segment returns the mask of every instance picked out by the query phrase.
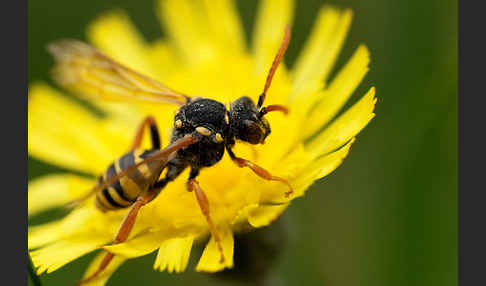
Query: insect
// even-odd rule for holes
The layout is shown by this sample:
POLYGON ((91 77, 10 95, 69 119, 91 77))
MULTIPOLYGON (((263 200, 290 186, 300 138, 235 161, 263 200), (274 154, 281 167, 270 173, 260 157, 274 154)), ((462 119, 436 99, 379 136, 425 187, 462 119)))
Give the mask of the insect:
MULTIPOLYGON (((148 116, 139 126, 129 152, 114 161, 98 179, 98 184, 83 197, 70 204, 75 205, 95 194, 95 206, 103 212, 124 208, 130 208, 119 228, 113 242, 115 244, 125 241, 130 233, 140 208, 154 199, 167 184, 179 176, 186 168, 190 168, 190 174, 186 186, 188 191, 193 191, 220 253, 220 262, 225 261, 220 238, 211 218, 209 202, 203 190, 196 179, 202 169, 213 165, 220 161, 226 151, 237 166, 250 168, 255 174, 266 180, 280 181, 288 186, 287 197, 294 191, 286 179, 275 176, 263 168, 248 160, 236 156, 232 150, 237 140, 245 141, 251 144, 262 144, 271 131, 269 123, 264 117, 268 112, 279 111, 287 113, 288 109, 281 105, 262 106, 276 70, 284 55, 290 40, 290 28, 286 26, 282 42, 268 73, 264 87, 256 105, 250 97, 243 96, 231 103, 228 111, 224 104, 208 98, 192 97, 173 90, 162 84, 118 63, 94 48, 82 42, 74 40, 60 40, 49 45, 48 49, 55 59, 54 77, 61 86, 74 89, 79 93, 97 99, 126 100, 137 100, 175 104, 179 106, 174 118, 174 124, 169 145, 162 149, 157 125, 153 116, 148 116), (150 131, 152 148, 147 150, 139 148, 146 128, 150 131), (159 179, 164 169, 168 169, 163 178, 159 179)), ((87 278, 78 281, 78 285, 90 281, 98 276, 109 264, 115 255, 107 251, 97 270, 87 278)))

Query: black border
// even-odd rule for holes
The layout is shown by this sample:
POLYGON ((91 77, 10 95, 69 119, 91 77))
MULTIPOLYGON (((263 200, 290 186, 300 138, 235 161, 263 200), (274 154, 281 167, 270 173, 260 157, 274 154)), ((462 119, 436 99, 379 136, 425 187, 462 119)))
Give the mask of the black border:
MULTIPOLYGON (((12 61, 18 60, 19 71, 16 71, 14 78, 20 81, 20 91, 17 95, 21 111, 18 116, 22 116, 22 127, 15 128, 17 131, 15 137, 14 143, 21 153, 22 161, 15 151, 8 156, 13 157, 9 162, 16 161, 22 162, 21 172, 19 172, 19 179, 15 178, 14 182, 23 182, 10 190, 20 194, 20 195, 12 205, 18 210, 23 213, 17 217, 22 221, 15 225, 14 233, 23 233, 22 239, 17 239, 15 243, 20 243, 23 250, 21 254, 16 255, 15 263, 19 262, 25 266, 20 268, 23 275, 17 275, 16 280, 20 277, 28 286, 28 271, 27 267, 29 262, 28 257, 28 246, 27 223, 28 219, 27 200, 28 170, 27 164, 28 160, 28 148, 27 146, 28 134, 27 130, 28 74, 28 1, 15 1, 8 4, 13 6, 15 2, 15 10, 21 10, 12 14, 7 8, 9 23, 13 23, 12 18, 16 19, 14 23, 18 23, 16 34, 10 41, 20 44, 21 48, 15 45, 10 46, 20 55, 8 58, 12 61)), ((12 25, 5 24, 4 28, 11 29, 12 25)), ((15 281, 13 277, 11 281, 15 281)), ((14 79, 14 82, 18 86, 14 79)))
POLYGON ((486 47, 482 40, 484 36, 483 10, 475 8, 470 1, 459 1, 458 9, 459 13, 459 28, 458 59, 459 100, 458 104, 459 112, 459 140, 458 144, 459 148, 459 238, 458 268, 459 285, 486 285, 485 267, 486 253, 486 236, 484 219, 486 215, 486 188, 484 184, 484 164, 486 157, 484 149, 486 142, 481 134, 484 129, 485 104, 479 101, 485 99, 484 84, 484 68, 486 63, 484 53, 486 47))
POLYGON ((6 266, 2 272, 2 280, 4 284, 21 285, 28 285, 27 232, 27 109, 27 76, 28 56, 27 52, 28 42, 27 24, 28 18, 28 1, 13 1, 4 3, 0 20, 2 39, 1 47, 2 51, 2 62, 1 66, 2 76, 1 84, 2 102, 1 112, 2 132, 2 159, 4 163, 2 170, 2 188, 3 198, 0 210, 0 216, 2 220, 2 250, 3 261, 6 266))

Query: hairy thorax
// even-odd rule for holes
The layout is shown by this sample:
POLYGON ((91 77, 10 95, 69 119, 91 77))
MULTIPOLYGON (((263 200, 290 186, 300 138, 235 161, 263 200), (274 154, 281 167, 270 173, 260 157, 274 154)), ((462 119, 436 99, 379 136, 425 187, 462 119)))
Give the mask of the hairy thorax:
POLYGON ((177 154, 178 158, 183 158, 190 162, 191 166, 206 167, 211 166, 220 161, 224 153, 225 143, 229 130, 229 126, 228 113, 224 104, 211 99, 201 98, 195 98, 178 110, 174 118, 174 127, 172 132, 171 141, 172 142, 188 134, 192 134, 197 133, 202 135, 200 141, 186 148, 179 150, 177 154))

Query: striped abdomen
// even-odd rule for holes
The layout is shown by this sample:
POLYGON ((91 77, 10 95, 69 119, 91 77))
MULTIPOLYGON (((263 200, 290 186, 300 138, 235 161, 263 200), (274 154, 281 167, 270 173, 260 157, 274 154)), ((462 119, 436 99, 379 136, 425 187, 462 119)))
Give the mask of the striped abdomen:
MULTIPOLYGON (((143 164, 133 171, 122 177, 113 184, 97 193, 95 199, 95 206, 102 211, 114 210, 128 207, 136 201, 137 197, 147 192, 152 185, 157 181, 164 167, 157 162, 153 162, 148 164, 143 164)), ((99 182, 103 181, 112 176, 133 165, 138 163, 151 154, 159 150, 145 150, 137 149, 127 153, 112 163, 107 169, 102 176, 99 177, 99 182)))

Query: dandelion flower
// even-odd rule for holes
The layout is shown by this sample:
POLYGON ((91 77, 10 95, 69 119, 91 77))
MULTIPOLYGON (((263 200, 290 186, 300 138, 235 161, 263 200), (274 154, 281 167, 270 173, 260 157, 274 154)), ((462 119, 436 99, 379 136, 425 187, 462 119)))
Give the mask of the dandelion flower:
MULTIPOLYGON (((236 166, 227 154, 215 165, 202 171, 198 179, 208 198, 214 223, 220 234, 225 261, 221 262, 215 240, 210 237, 196 266, 197 271, 216 272, 233 266, 234 234, 246 227, 258 228, 266 226, 276 220, 295 198, 302 196, 313 183, 336 169, 348 154, 355 137, 374 117, 375 91, 373 87, 351 107, 335 118, 368 71, 369 53, 364 45, 358 46, 352 56, 331 80, 329 76, 351 24, 352 11, 326 6, 320 10, 309 37, 292 70, 282 63, 276 73, 265 102, 288 106, 291 112, 286 116, 277 112, 266 116, 273 130, 264 145, 251 146, 237 143, 233 151, 240 157, 246 158, 288 180, 294 191, 291 200, 285 198, 285 186, 280 182, 262 180, 250 170, 236 166), (267 202, 286 202, 279 205, 271 205, 267 202)), ((204 1, 161 0, 157 11, 169 37, 148 43, 141 35, 123 12, 117 11, 102 15, 88 27, 87 36, 91 44, 125 65, 188 95, 206 97, 228 104, 244 94, 255 98, 261 92, 269 68, 281 42, 285 25, 292 22, 294 1, 261 0, 251 48, 247 46, 234 3, 230 0, 204 1)), ((143 104, 96 101, 91 102, 105 112, 101 118, 45 83, 33 83, 29 89, 28 114, 28 148, 30 156, 72 170, 92 174, 92 178, 70 173, 49 174, 35 179, 29 183, 28 209, 30 217, 50 208, 61 206, 81 196, 96 184, 96 179, 110 163, 128 150, 138 125, 146 115, 153 115, 160 128, 163 145, 168 143, 176 106, 159 104, 143 104)), ((186 190, 185 185, 189 170, 185 170, 183 174, 164 188, 160 195, 141 209, 128 240, 119 244, 110 244, 128 209, 101 213, 90 199, 62 219, 28 228, 28 247, 38 274, 52 272, 83 255, 98 249, 104 249, 116 255, 107 269, 88 285, 104 285, 112 273, 126 260, 158 251, 153 269, 181 272, 186 269, 193 244, 208 237, 209 227, 193 195, 186 190)), ((104 254, 100 253, 86 270, 85 278, 96 270, 104 254)), ((143 146, 149 148, 150 140, 143 138, 143 146)))

